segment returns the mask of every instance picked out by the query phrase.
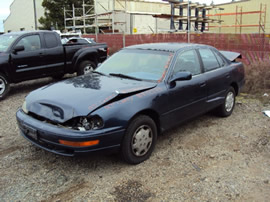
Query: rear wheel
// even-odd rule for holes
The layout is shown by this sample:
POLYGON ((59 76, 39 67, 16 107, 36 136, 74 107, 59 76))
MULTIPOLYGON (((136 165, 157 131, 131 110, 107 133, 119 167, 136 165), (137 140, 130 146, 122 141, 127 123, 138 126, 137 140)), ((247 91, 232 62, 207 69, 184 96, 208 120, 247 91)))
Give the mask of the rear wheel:
POLYGON ((125 162, 132 164, 138 164, 144 161, 149 158, 155 146, 157 137, 157 130, 155 122, 149 117, 144 115, 139 115, 141 116, 138 116, 134 119, 132 121, 129 125, 122 143, 121 152, 122 157, 125 162))
POLYGON ((94 71, 96 67, 95 63, 88 60, 84 60, 86 61, 82 61, 79 66, 77 73, 78 77, 80 75, 84 75, 93 71, 93 69, 94 71))
POLYGON ((220 116, 225 117, 230 116, 232 114, 235 104, 235 91, 233 87, 230 87, 227 92, 226 95, 224 102, 221 106, 217 107, 219 108, 217 109, 220 116))
POLYGON ((0 75, 0 100, 4 98, 7 94, 10 88, 9 86, 9 82, 7 80, 5 75, 1 74, 0 75))

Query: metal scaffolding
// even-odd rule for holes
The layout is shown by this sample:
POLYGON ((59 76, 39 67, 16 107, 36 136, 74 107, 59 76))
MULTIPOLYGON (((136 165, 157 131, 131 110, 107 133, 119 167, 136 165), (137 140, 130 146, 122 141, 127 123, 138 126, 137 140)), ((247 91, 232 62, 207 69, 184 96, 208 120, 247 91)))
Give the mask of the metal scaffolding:
MULTIPOLYGON (((72 10, 68 10, 64 9, 65 30, 71 29, 73 30, 82 29, 85 34, 87 28, 93 28, 97 38, 99 33, 128 33, 127 22, 131 24, 127 18, 131 21, 131 17, 135 15, 144 15, 153 16, 155 19, 155 30, 148 26, 153 33, 157 33, 158 22, 157 19, 166 19, 170 20, 170 25, 169 29, 165 29, 169 32, 181 31, 190 33, 192 28, 197 32, 201 32, 205 31, 206 25, 215 22, 221 23, 223 21, 219 19, 212 19, 205 14, 215 6, 208 6, 204 4, 194 3, 189 1, 177 0, 165 0, 164 6, 170 7, 171 12, 165 13, 144 12, 136 11, 128 11, 127 7, 127 3, 135 2, 134 1, 128 0, 94 0, 94 5, 90 5, 83 3, 82 8, 76 8, 72 4, 72 10), (174 28, 178 23, 178 29, 174 28), (176 14, 177 9, 179 14, 176 14)), ((130 24, 130 33, 133 33, 132 28, 130 24)), ((144 0, 137 0, 136 2, 145 2, 144 0)), ((150 4, 155 2, 147 2, 150 4)))
POLYGON ((72 4, 72 10, 67 10, 64 6, 64 20, 65 30, 71 29, 75 31, 77 29, 81 29, 81 27, 84 31, 85 34, 86 32, 86 28, 92 27, 92 25, 86 23, 86 20, 91 19, 91 13, 94 13, 95 6, 93 5, 91 5, 85 4, 84 0, 83 3, 82 8, 75 8, 74 4, 72 4), (82 13, 81 15, 77 16, 76 14, 77 12, 82 13), (80 23, 83 22, 83 24, 80 23), (71 23, 69 23, 70 21, 71 23), (69 25, 67 25, 68 23, 69 25), (71 25, 69 24, 73 24, 71 25))
POLYGON ((74 30, 79 29, 84 29, 84 33, 86 33, 86 28, 95 28, 95 33, 97 34, 100 32, 104 33, 106 32, 110 32, 114 33, 120 31, 115 29, 115 25, 123 25, 125 26, 124 30, 120 30, 122 31, 127 30, 126 23, 127 4, 127 0, 124 1, 124 5, 120 0, 107 0, 108 6, 104 7, 98 0, 94 0, 94 5, 88 5, 83 2, 82 8, 75 8, 73 3, 72 8, 72 10, 66 10, 64 7, 64 14, 65 28, 66 30, 70 29, 74 30), (122 21, 116 21, 115 19, 115 15, 121 13, 125 15, 125 19, 122 21), (81 11, 82 15, 77 16, 76 13, 77 10, 81 11), (102 11, 97 11, 97 7, 102 8, 102 11), (72 25, 67 26, 68 22, 69 22, 72 21, 72 25), (83 24, 77 22, 80 22, 83 21, 83 24), (91 22, 87 24, 86 21, 87 21, 91 22), (112 9, 110 6, 112 2, 112 9), (122 9, 116 9, 116 7, 117 7, 122 9))
POLYGON ((235 24, 229 25, 225 25, 209 26, 210 28, 214 28, 218 27, 219 28, 219 32, 221 32, 221 28, 235 28, 235 33, 242 33, 242 28, 247 27, 258 27, 258 32, 261 33, 265 33, 266 17, 267 5, 261 3, 260 6, 260 10, 250 11, 245 11, 244 13, 242 6, 236 6, 236 12, 234 13, 221 13, 209 14, 206 16, 214 17, 214 16, 219 18, 220 20, 222 16, 235 16, 235 24), (243 24, 243 16, 247 15, 251 15, 252 14, 259 14, 259 17, 258 24, 243 24))
POLYGON ((167 14, 155 15, 153 17, 160 18, 170 19, 170 31, 184 31, 189 33, 191 30, 192 25, 194 29, 194 31, 198 32, 198 31, 202 32, 205 30, 206 24, 216 22, 221 23, 222 21, 223 20, 215 19, 210 19, 207 15, 206 17, 206 12, 214 8, 214 6, 208 6, 205 4, 193 3, 189 1, 177 0, 163 0, 166 1, 170 4, 171 8, 171 14, 167 14), (175 9, 179 10, 178 15, 176 14, 175 9), (175 24, 177 24, 178 22, 178 29, 175 28, 175 24), (186 28, 183 27, 183 25, 186 25, 186 28))

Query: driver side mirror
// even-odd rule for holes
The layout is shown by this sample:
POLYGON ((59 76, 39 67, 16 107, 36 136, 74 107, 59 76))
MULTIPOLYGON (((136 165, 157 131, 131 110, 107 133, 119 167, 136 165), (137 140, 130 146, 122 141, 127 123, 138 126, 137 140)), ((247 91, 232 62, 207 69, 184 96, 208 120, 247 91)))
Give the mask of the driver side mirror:
POLYGON ((191 72, 177 72, 177 73, 173 75, 171 79, 169 81, 170 86, 173 87, 176 85, 176 81, 181 81, 190 80, 192 79, 192 75, 191 72))
POLYGON ((178 72, 170 79, 170 83, 178 81, 189 80, 193 79, 192 78, 192 76, 191 72, 178 72))
POLYGON ((25 47, 23 46, 17 46, 13 49, 13 53, 16 54, 18 52, 26 50, 25 49, 25 47))

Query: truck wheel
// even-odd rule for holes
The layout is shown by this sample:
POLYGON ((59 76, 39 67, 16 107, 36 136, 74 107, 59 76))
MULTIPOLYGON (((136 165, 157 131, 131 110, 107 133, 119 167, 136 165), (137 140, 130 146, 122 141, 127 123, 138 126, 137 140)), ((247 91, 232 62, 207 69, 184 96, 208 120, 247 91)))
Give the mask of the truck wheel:
POLYGON ((88 60, 84 60, 86 61, 82 61, 79 66, 77 73, 78 77, 80 75, 84 75, 93 71, 96 67, 95 63, 92 62, 88 60))
POLYGON ((1 74, 0 75, 0 100, 4 98, 7 94, 10 88, 9 86, 9 82, 7 80, 5 75, 1 74))
POLYGON ((130 164, 138 164, 144 161, 149 158, 155 146, 157 137, 157 128, 155 122, 149 117, 144 115, 140 115, 135 118, 129 125, 126 131, 126 133, 122 143, 121 150, 121 155, 124 161, 125 161, 130 164))

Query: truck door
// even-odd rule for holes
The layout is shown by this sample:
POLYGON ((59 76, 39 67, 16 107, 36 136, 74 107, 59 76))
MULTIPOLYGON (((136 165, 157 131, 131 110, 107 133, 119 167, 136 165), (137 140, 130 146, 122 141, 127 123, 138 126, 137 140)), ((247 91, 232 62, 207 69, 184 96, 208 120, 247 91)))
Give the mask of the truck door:
POLYGON ((47 68, 48 74, 63 74, 65 69, 65 64, 64 49, 62 43, 61 45, 61 40, 57 33, 51 32, 53 33, 45 33, 43 34, 46 48, 45 51, 45 59, 47 64, 47 68))
POLYGON ((19 52, 11 51, 10 65, 11 64, 12 71, 14 74, 14 79, 15 81, 19 81, 33 78, 38 75, 38 76, 42 75, 44 70, 46 67, 44 59, 44 50, 42 47, 40 38, 39 34, 30 34, 32 35, 23 36, 21 39, 20 37, 19 41, 12 47, 13 51, 15 47, 22 46, 24 47, 24 50, 18 51, 19 52))

